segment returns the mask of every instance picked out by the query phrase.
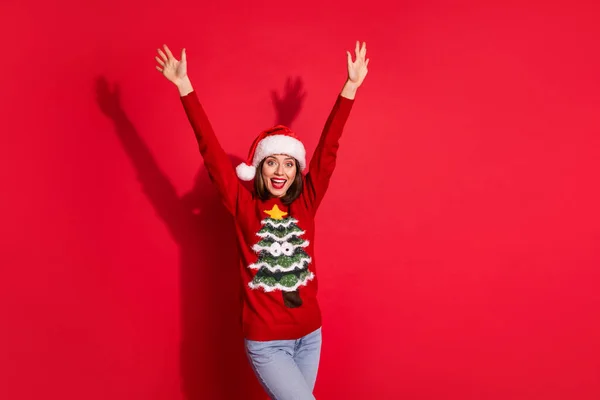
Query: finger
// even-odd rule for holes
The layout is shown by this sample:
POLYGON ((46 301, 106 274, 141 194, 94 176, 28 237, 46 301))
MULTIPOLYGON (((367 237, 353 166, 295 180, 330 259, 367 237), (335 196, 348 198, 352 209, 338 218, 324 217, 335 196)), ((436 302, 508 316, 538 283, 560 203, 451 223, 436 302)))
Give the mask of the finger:
POLYGON ((186 56, 186 50, 187 49, 183 48, 181 54, 181 60, 184 62, 186 62, 187 57, 186 56))
POLYGON ((274 90, 271 91, 271 96, 273 103, 278 104, 280 103, 280 97, 278 93, 274 90))
POLYGON ((345 52, 347 53, 347 60, 349 65, 353 64, 352 63, 352 57, 350 52, 349 51, 345 52))
POLYGON ((164 61, 157 56, 155 56, 155 60, 159 63, 157 64, 160 64, 163 68, 165 65, 164 61))
POLYGON ((363 42, 363 44, 361 50, 361 56, 364 58, 366 54, 366 42, 363 42))
POLYGON ((368 67, 369 61, 371 59, 367 59, 365 65, 367 67, 368 67))
POLYGON ((294 89, 295 92, 301 92, 303 85, 302 79, 299 77, 298 76, 295 82, 294 89))
POLYGON ((163 46, 167 55, 170 58, 168 59, 173 59, 174 57, 168 46, 165 43, 163 46))
POLYGON ((357 59, 358 57, 360 52, 359 41, 356 41, 355 52, 357 59))
POLYGON ((156 65, 156 69, 160 72, 163 72, 163 69, 161 67, 157 66, 156 65))
POLYGON ((158 52, 161 57, 165 62, 169 60, 168 59, 164 52, 160 49, 157 49, 158 52))

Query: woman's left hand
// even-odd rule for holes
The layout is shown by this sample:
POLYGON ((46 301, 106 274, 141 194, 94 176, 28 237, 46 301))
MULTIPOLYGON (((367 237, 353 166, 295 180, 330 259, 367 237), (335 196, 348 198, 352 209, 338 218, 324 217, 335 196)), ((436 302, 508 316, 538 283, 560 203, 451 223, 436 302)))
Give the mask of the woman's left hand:
POLYGON ((355 61, 352 61, 351 53, 347 50, 348 68, 348 81, 356 88, 360 87, 368 72, 369 59, 365 60, 366 52, 366 43, 364 42, 360 45, 357 40, 355 50, 355 61))

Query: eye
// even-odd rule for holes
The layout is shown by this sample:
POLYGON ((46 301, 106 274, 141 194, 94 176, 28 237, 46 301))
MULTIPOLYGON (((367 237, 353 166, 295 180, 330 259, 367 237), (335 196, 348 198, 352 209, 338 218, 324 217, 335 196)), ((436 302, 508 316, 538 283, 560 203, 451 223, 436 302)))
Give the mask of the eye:
POLYGON ((267 163, 268 166, 273 167, 271 166, 275 165, 275 162, 272 160, 268 160, 267 163))
POLYGON ((292 256, 294 252, 294 248, 293 245, 288 242, 285 242, 280 245, 281 253, 282 253, 286 256, 292 256))
POLYGON ((291 162, 289 162, 285 165, 289 168, 293 167, 293 163, 291 162))
POLYGON ((281 243, 275 242, 270 245, 268 252, 275 257, 279 257, 282 253, 281 243))

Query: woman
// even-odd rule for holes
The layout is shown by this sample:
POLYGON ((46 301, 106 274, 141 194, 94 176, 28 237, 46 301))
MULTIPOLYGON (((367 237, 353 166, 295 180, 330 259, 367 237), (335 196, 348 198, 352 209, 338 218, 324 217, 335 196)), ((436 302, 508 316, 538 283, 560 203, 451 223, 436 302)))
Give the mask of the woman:
POLYGON ((366 43, 356 42, 355 61, 347 51, 348 78, 337 98, 310 163, 309 173, 302 175, 306 167, 305 148, 289 128, 279 125, 260 133, 252 144, 247 161, 234 169, 218 141, 188 77, 185 48, 181 54, 181 59, 177 60, 166 45, 158 51, 156 69, 177 87, 183 105, 194 132, 207 170, 224 204, 235 220, 237 240, 241 258, 240 266, 244 287, 243 327, 246 351, 250 362, 259 380, 272 399, 314 399, 312 393, 316 379, 321 349, 321 315, 317 299, 317 279, 314 255, 314 217, 327 188, 336 163, 336 156, 342 131, 353 104, 356 93, 367 74, 366 43), (249 191, 238 179, 248 181, 254 179, 254 191, 249 191))

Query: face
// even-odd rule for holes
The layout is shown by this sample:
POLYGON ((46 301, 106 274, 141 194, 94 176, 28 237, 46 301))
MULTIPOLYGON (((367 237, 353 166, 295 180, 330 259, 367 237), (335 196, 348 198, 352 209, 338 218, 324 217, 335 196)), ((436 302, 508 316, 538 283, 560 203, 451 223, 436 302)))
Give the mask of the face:
POLYGON ((288 189, 294 181, 296 174, 296 163, 294 158, 284 155, 273 155, 266 158, 263 164, 262 171, 262 176, 268 190, 273 197, 283 197, 286 193, 288 189))

